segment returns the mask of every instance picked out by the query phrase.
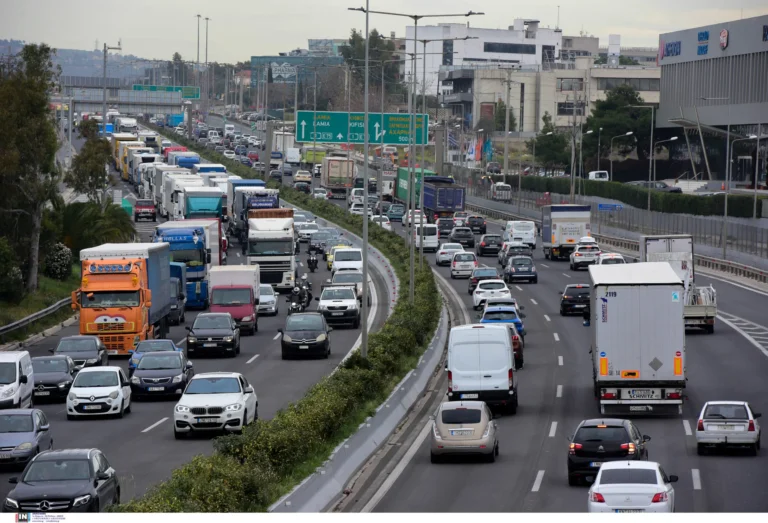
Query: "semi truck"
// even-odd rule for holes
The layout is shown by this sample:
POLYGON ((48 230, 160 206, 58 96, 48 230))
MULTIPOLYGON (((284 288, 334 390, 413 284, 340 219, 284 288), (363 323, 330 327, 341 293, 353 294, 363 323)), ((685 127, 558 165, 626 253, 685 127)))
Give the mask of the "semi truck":
POLYGON ((186 287, 187 283, 186 276, 186 264, 181 262, 170 262, 171 288, 171 310, 169 318, 172 325, 179 325, 185 322, 186 300, 186 287))
POLYGON ((646 262, 633 264, 589 265, 590 288, 590 308, 586 309, 584 325, 591 328, 591 349, 594 393, 601 415, 641 414, 682 414, 684 398, 686 362, 684 321, 683 282, 667 262, 646 262))
POLYGON ((127 147, 138 147, 148 149, 143 142, 137 140, 135 136, 134 136, 132 141, 120 141, 118 145, 118 154, 116 158, 116 170, 120 175, 122 179, 126 181, 128 180, 127 169, 124 167, 126 162, 127 154, 127 147))
POLYGON ((126 243, 122 244, 105 244, 80 251, 81 269, 82 278, 80 288, 72 293, 72 309, 80 312, 79 329, 80 335, 96 335, 102 341, 110 355, 128 355, 141 340, 164 338, 168 332, 168 323, 172 303, 170 283, 170 246, 165 243, 126 243))
POLYGON ((590 205, 559 204, 543 206, 541 223, 543 252, 546 259, 554 260, 559 259, 569 259, 580 238, 591 236, 591 209, 590 205))
POLYGON ((289 149, 295 148, 295 140, 294 133, 290 132, 274 131, 272 141, 272 151, 277 152, 283 153, 283 157, 285 157, 285 152, 289 149))
POLYGON ((174 128, 182 124, 185 118, 183 112, 178 114, 170 114, 166 115, 165 119, 165 123, 166 127, 170 127, 174 128))
POLYGON ((219 187, 199 186, 185 186, 180 199, 182 206, 182 214, 185 220, 189 219, 204 218, 222 218, 223 202, 224 193, 219 187))
POLYGON ((358 170, 354 159, 327 156, 322 159, 321 180, 320 186, 327 190, 333 199, 347 199, 347 193, 353 186, 358 170))
POLYGON ((234 191, 234 195, 232 205, 232 216, 235 221, 235 232, 238 237, 243 242, 247 240, 247 232, 248 222, 247 211, 250 209, 264 209, 279 208, 279 190, 269 189, 259 186, 237 186, 234 191))
POLYGON ((218 175, 226 176, 227 170, 225 166, 221 164, 198 163, 192 167, 192 172, 196 174, 209 173, 221 173, 218 175))
POLYGON ((139 167, 138 179, 140 180, 140 184, 137 190, 139 197, 152 200, 154 201, 153 178, 156 166, 167 165, 161 161, 142 164, 139 167))
POLYGON ((248 265, 259 265, 261 282, 270 284, 278 289, 291 290, 297 281, 297 273, 295 251, 295 239, 293 219, 293 209, 265 209, 249 211, 246 252, 248 265))
POLYGON ((152 148, 148 147, 142 142, 130 142, 124 147, 123 152, 121 170, 122 168, 122 178, 132 184, 132 171, 133 159, 135 155, 146 154, 151 154, 154 152, 152 148))
MULTIPOLYGON (((405 167, 399 167, 397 170, 397 181, 395 195, 395 200, 399 203, 408 204, 408 184, 410 173, 410 169, 405 167)), ((426 178, 437 177, 442 179, 444 177, 439 177, 435 172, 420 168, 414 168, 414 194, 416 206, 419 204, 420 192, 422 181, 422 176, 426 178)))
MULTIPOLYGON (((228 182, 231 177, 221 177, 218 176, 214 177, 207 178, 207 182, 210 187, 219 187, 222 191, 222 215, 226 221, 229 219, 229 203, 227 195, 228 187, 228 182)), ((234 179, 241 179, 237 175, 234 179)), ((205 178, 205 172, 202 176, 205 178)))
POLYGON ((258 330, 258 310, 259 302, 260 270, 258 265, 236 265, 212 267, 209 276, 210 300, 210 312, 228 312, 236 322, 242 333, 255 334, 258 330))
POLYGON ((149 182, 148 187, 145 184, 145 194, 152 194, 160 212, 162 213, 162 207, 165 179, 171 176, 192 175, 190 170, 177 167, 165 164, 154 167, 148 175, 147 180, 149 182))
POLYGON ((120 146, 121 142, 136 142, 136 136, 130 133, 114 133, 111 138, 111 147, 112 159, 113 167, 118 170, 120 154, 121 154, 120 146))
POLYGON ((191 169, 197 164, 201 163, 200 155, 194 152, 184 151, 173 151, 168 154, 167 163, 181 167, 191 169))
POLYGON ((229 207, 230 215, 236 217, 238 214, 233 213, 234 201, 234 192, 237 187, 243 187, 247 186, 256 187, 266 187, 266 182, 259 179, 232 179, 230 176, 227 191, 227 200, 229 207))
POLYGON ((139 140, 143 141, 147 146, 153 148, 155 152, 159 152, 160 140, 158 133, 151 131, 139 131, 138 136, 139 140))
POLYGON ((158 163, 162 161, 162 156, 154 153, 137 152, 142 149, 129 149, 129 165, 130 181, 137 192, 142 183, 141 175, 143 174, 140 167, 144 164, 158 163))
POLYGON ((173 165, 168 159, 170 154, 173 152, 185 152, 189 150, 183 146, 174 145, 167 147, 163 148, 162 153, 166 162, 173 165))
POLYGON ((679 234, 681 235, 653 235, 641 236, 639 243, 640 253, 640 262, 667 262, 684 283, 685 290, 683 295, 685 328, 692 329, 702 329, 711 335, 714 331, 717 312, 717 305, 716 292, 713 286, 696 286, 695 281, 694 247, 692 235, 679 234))
POLYGON ((181 200, 184 187, 190 187, 194 186, 203 187, 202 181, 198 176, 190 174, 183 175, 170 175, 164 176, 164 183, 162 203, 160 209, 163 215, 169 219, 174 220, 183 218, 181 200))
POLYGON ((423 211, 430 223, 434 223, 438 219, 444 217, 452 217, 455 212, 464 211, 465 201, 465 188, 455 183, 454 179, 450 177, 436 176, 425 176, 423 185, 424 187, 424 207, 423 211))
POLYGON ((114 126, 116 131, 122 133, 138 133, 138 124, 136 119, 122 116, 120 116, 114 119, 114 126))

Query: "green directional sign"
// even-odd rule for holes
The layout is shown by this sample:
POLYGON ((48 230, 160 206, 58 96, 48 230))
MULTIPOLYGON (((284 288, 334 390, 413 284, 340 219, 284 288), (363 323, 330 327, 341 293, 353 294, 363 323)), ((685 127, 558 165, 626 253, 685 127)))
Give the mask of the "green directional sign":
POLYGON ((193 86, 165 86, 149 85, 133 84, 133 91, 167 92, 181 92, 183 99, 200 99, 200 88, 193 86))
MULTIPOLYGON (((296 141, 303 143, 313 142, 328 143, 343 143, 360 144, 364 143, 364 113, 331 112, 325 111, 315 113, 311 111, 298 111, 297 115, 296 136, 296 141)), ((369 113, 368 131, 369 135, 369 142, 374 145, 382 143, 382 136, 384 145, 405 145, 409 144, 410 124, 410 115, 399 113, 385 113, 382 118, 381 113, 369 113)), ((426 143, 428 139, 428 115, 418 114, 415 120, 416 145, 426 143)))
POLYGON ((256 129, 256 123, 254 122, 250 124, 251 131, 255 131, 256 129))

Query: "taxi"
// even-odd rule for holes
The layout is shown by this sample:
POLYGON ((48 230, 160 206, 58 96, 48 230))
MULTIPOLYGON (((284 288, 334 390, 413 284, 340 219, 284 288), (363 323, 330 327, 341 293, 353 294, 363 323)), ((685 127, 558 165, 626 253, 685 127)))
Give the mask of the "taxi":
POLYGON ((294 182, 303 182, 312 183, 312 175, 309 171, 305 170, 298 170, 294 176, 294 182))
POLYGON ((334 255, 337 250, 343 249, 347 249, 351 248, 351 245, 339 244, 332 247, 330 251, 326 254, 327 267, 330 272, 333 264, 334 255))

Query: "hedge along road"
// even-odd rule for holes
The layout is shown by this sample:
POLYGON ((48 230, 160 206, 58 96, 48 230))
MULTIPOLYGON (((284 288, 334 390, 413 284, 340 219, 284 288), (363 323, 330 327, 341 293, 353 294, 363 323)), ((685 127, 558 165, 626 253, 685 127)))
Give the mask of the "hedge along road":
MULTIPOLYGON (((568 487, 566 472, 568 439, 580 421, 598 416, 592 389, 589 329, 583 327, 581 318, 559 316, 559 293, 568 284, 589 282, 587 271, 569 272, 567 263, 544 260, 540 250, 535 253, 539 284, 518 283, 509 285, 512 293, 526 308, 525 368, 519 372, 520 407, 517 415, 500 418, 500 457, 494 465, 467 460, 437 465, 429 463, 429 439, 417 440, 427 420, 417 425, 407 445, 416 440, 416 453, 402 468, 402 473, 387 492, 379 492, 375 512, 585 512, 586 487, 568 487)), ((746 338, 722 322, 712 336, 692 331, 687 334, 687 400, 682 417, 636 419, 642 433, 653 437, 649 445, 649 459, 660 462, 667 473, 679 475, 680 481, 675 485, 677 511, 724 512, 768 510, 768 500, 760 494, 768 485, 768 479, 763 472, 768 464, 766 452, 751 458, 736 453, 698 457, 693 432, 700 409, 705 401, 725 399, 748 400, 758 412, 768 411, 768 403, 762 393, 768 358, 746 338)), ((437 273, 455 289, 474 322, 466 279, 450 280, 449 267, 435 268, 433 253, 425 255, 437 273)), ((749 302, 760 296, 748 290, 734 287, 740 301, 749 302)), ((731 293, 720 298, 722 308, 730 309, 734 304, 731 293)), ((501 226, 488 220, 488 233, 501 234, 501 226)), ((494 256, 481 259, 481 263, 499 268, 494 256)), ((406 229, 395 223, 393 229, 402 235, 406 229)))
MULTIPOLYGON (((121 496, 124 501, 144 493, 147 488, 169 477, 172 470, 190 461, 194 455, 212 453, 212 436, 201 436, 177 442, 172 433, 172 411, 176 401, 138 401, 124 419, 89 419, 67 422, 64 404, 38 405, 50 419, 54 448, 100 448, 121 477, 121 496)), ((328 360, 282 360, 277 330, 285 325, 287 306, 284 299, 278 303, 280 310, 277 317, 260 316, 258 334, 242 337, 241 354, 234 358, 194 358, 195 373, 219 371, 241 372, 254 387, 259 399, 259 417, 269 419, 280 409, 301 398, 311 386, 332 372, 357 341, 361 330, 339 327, 331 333, 332 353, 328 360)), ((33 357, 48 355, 48 350, 56 346, 61 337, 79 334, 76 324, 26 349, 33 357)), ((372 330, 378 329, 386 318, 388 308, 374 301, 371 311, 372 330)), ((314 273, 308 273, 316 296, 330 273, 322 266, 314 273)), ((0 495, 5 496, 10 490, 8 478, 19 475, 19 471, 3 470, 0 476, 0 495)), ((377 272, 371 271, 377 296, 387 296, 386 284, 377 272)), ((178 343, 183 341, 186 333, 183 325, 171 327, 169 337, 178 343)), ((143 241, 147 241, 155 224, 142 222, 139 226, 143 241)), ((243 264, 244 258, 234 255, 239 246, 230 249, 229 264, 243 264)), ((187 311, 186 325, 191 326, 199 311, 187 311)), ((112 358, 109 364, 117 364, 127 372, 127 360, 112 358)), ((306 245, 302 244, 301 262, 306 262, 306 245)), ((130 190, 129 185, 122 185, 123 194, 130 190)))

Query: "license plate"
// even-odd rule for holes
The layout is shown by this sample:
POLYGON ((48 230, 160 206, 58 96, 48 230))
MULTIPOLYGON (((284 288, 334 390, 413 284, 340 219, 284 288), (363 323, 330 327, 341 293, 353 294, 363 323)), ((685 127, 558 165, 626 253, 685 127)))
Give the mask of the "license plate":
POLYGON ((583 305, 574 305, 574 308, 583 308, 586 306, 582 304, 583 305))
POLYGON ((639 509, 615 509, 615 513, 643 513, 644 511, 645 510, 639 509))
POLYGON ((658 399, 655 391, 651 390, 630 390, 626 392, 630 399, 658 399))
POLYGON ((107 353, 109 355, 117 355, 118 353, 118 351, 116 350, 108 350, 107 353))
POLYGON ((9 459, 11 458, 11 454, 0 454, 0 459, 9 459))
POLYGON ((343 314, 343 312, 334 312, 333 311, 332 316, 342 316, 343 314))
POLYGON ((644 412, 648 411, 648 406, 642 405, 631 405, 629 408, 630 412, 644 412))
POLYGON ((733 425, 720 425, 719 424, 718 429, 723 430, 735 430, 735 426, 733 425))
POLYGON ((199 424, 219 424, 219 420, 215 419, 197 418, 196 422, 199 424))
POLYGON ((462 399, 476 399, 478 398, 478 394, 461 394, 460 397, 462 399))
POLYGON ((37 396, 48 396, 50 395, 50 391, 36 391, 35 394, 37 396))
POLYGON ((202 345, 205 347, 215 347, 218 345, 215 343, 206 343, 202 345))
POLYGON ((527 272, 530 270, 527 268, 520 268, 519 270, 522 272, 527 272))
POLYGON ((604 463, 602 462, 591 462, 589 467, 598 468, 604 463))
POLYGON ((303 349, 305 350, 309 349, 309 346, 307 345, 301 345, 300 344, 299 349, 303 349))
POLYGON ((101 407, 97 405, 85 405, 84 408, 84 410, 101 410, 101 407))
POLYGON ((164 387, 148 387, 148 391, 163 391, 164 389, 164 387))
POLYGON ((462 436, 471 435, 473 432, 473 430, 451 430, 450 432, 452 436, 462 436))

